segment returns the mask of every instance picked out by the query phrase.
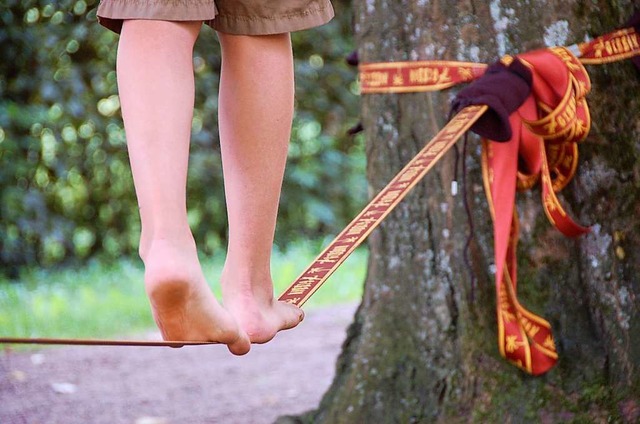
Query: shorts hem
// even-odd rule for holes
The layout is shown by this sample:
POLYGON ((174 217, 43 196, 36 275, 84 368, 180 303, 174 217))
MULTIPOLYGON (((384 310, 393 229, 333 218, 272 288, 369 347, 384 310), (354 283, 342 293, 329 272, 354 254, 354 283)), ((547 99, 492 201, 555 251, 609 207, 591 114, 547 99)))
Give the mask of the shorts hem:
POLYGON ((190 1, 186 0, 174 0, 168 4, 154 0, 113 0, 100 2, 97 12, 97 21, 104 27, 119 34, 121 32, 124 20, 155 20, 184 22, 185 21, 200 21, 220 32, 239 35, 265 35, 294 32, 320 26, 330 21, 334 16, 334 12, 331 2, 327 0, 322 6, 287 15, 267 16, 243 16, 220 13, 213 0, 190 1), (186 2, 189 7, 185 7, 186 2))
POLYGON ((320 8, 308 10, 303 13, 280 16, 267 17, 259 16, 243 16, 219 14, 212 20, 205 21, 205 23, 220 32, 238 35, 267 35, 293 32, 308 29, 326 24, 334 17, 334 9, 328 1, 327 6, 320 8))
POLYGON ((218 12, 217 8, 212 0, 205 0, 198 2, 175 0, 170 4, 163 4, 161 8, 154 8, 157 2, 150 0, 143 2, 139 1, 121 0, 114 0, 116 1, 101 2, 97 11, 97 20, 103 26, 119 34, 121 31, 124 20, 140 19, 145 20, 180 21, 202 21, 206 22, 214 19, 218 12), (187 2, 189 7, 184 7, 187 2))

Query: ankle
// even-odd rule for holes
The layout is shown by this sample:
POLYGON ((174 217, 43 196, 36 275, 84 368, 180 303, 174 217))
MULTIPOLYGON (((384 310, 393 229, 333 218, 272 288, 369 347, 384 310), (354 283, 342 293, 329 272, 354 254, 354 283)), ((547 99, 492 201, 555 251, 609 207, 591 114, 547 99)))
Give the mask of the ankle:
POLYGON ((139 249, 139 256, 145 263, 149 260, 158 255, 168 251, 181 252, 181 255, 188 254, 197 256, 197 248, 193 237, 190 232, 189 234, 177 235, 154 235, 154 237, 146 238, 141 238, 139 249))
POLYGON ((148 249, 143 258, 143 262, 145 266, 145 280, 148 284, 154 282, 159 283, 164 281, 177 280, 193 281, 200 279, 201 270, 196 248, 195 242, 187 240, 154 239, 149 245, 148 249))
POLYGON ((144 281, 145 290, 153 305, 163 304, 168 305, 183 302, 188 298, 196 295, 200 298, 204 289, 209 290, 208 285, 200 266, 197 256, 187 254, 181 250, 175 250, 172 245, 170 248, 151 249, 148 257, 145 262, 144 281))
POLYGON ((259 301, 266 302, 270 302, 274 299, 273 284, 272 279, 269 271, 259 271, 242 268, 236 270, 225 265, 223 269, 220 281, 224 299, 237 298, 252 298, 259 301))

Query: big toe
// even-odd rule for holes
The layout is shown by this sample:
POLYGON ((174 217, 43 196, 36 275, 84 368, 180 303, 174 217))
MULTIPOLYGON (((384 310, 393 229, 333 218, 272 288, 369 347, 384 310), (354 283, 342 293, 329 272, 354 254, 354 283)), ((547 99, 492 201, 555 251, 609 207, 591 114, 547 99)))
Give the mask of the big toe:
POLYGON ((291 329, 297 326, 304 318, 304 313, 302 309, 298 307, 285 302, 278 302, 279 315, 282 319, 282 323, 280 327, 281 330, 291 329))
POLYGON ((246 333, 242 332, 235 341, 227 344, 228 350, 235 355, 241 356, 246 354, 250 351, 251 343, 249 338, 246 333))

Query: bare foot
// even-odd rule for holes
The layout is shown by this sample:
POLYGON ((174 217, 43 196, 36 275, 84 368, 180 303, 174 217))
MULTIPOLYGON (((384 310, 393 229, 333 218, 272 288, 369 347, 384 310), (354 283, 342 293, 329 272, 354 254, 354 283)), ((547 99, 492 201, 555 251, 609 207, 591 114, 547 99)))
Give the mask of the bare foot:
POLYGON ((304 319, 304 312, 299 308, 293 305, 275 300, 271 280, 268 280, 268 284, 257 288, 253 287, 248 283, 244 284, 240 281, 234 281, 228 272, 224 270, 222 278, 223 301, 226 309, 230 311, 249 338, 252 343, 265 343, 274 338, 277 332, 295 327, 304 319))
POLYGON ((231 314, 218 303, 206 282, 194 249, 178 249, 167 242, 155 241, 145 254, 145 288, 150 301, 154 318, 165 340, 176 341, 215 341, 226 344, 231 352, 237 355, 246 354, 250 349, 250 342, 247 335, 241 330, 231 314))

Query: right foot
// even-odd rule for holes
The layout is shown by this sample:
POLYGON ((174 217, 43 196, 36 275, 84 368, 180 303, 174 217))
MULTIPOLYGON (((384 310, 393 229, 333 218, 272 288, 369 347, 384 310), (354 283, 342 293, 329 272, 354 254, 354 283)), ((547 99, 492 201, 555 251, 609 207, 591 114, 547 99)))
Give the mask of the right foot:
POLYGON ((242 285, 240 281, 235 281, 225 278, 225 273, 223 273, 222 285, 224 306, 235 318, 242 329, 248 336, 252 343, 265 343, 274 338, 278 331, 294 328, 304 319, 304 312, 296 306, 275 300, 271 291, 252 290, 250 284, 242 285))
POLYGON ((156 240, 145 255, 145 286, 150 302, 154 318, 162 334, 163 340, 176 341, 213 341, 227 344, 229 350, 236 355, 246 354, 250 348, 250 342, 247 336, 240 328, 232 315, 218 303, 206 282, 195 253, 186 253, 189 249, 178 249, 166 242, 156 240))

